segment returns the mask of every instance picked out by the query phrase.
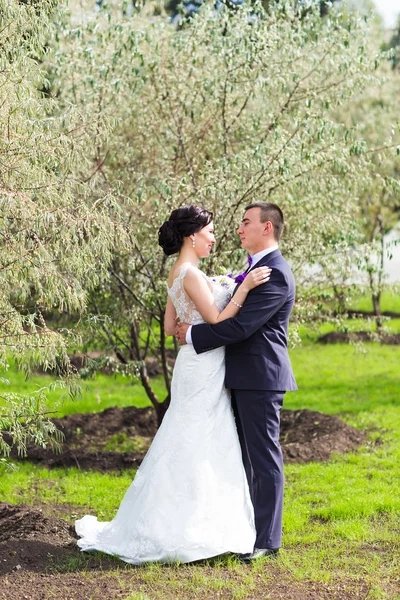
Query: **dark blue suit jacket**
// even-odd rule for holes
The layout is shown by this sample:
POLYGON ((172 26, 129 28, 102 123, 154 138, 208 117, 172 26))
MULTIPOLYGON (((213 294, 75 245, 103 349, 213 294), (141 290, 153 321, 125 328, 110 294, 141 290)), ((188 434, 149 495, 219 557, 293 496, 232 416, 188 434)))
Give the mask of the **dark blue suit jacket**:
POLYGON ((288 326, 290 314, 295 300, 295 282, 291 269, 279 250, 275 250, 261 259, 254 267, 269 266, 272 270, 269 281, 250 291, 244 304, 237 316, 214 325, 206 324, 195 325, 192 329, 192 341, 197 354, 222 346, 226 346, 226 373, 225 384, 227 388, 234 389, 289 391, 297 389, 287 349, 288 341, 288 326))

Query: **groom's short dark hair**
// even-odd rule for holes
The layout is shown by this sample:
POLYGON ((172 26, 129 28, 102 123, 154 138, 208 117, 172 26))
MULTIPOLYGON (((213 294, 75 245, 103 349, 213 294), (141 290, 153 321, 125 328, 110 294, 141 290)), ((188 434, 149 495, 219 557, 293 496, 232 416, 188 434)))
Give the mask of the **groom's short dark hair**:
POLYGON ((263 202, 256 202, 246 206, 246 210, 257 207, 261 209, 260 214, 260 219, 262 223, 269 221, 273 224, 274 235, 275 239, 279 242, 284 228, 284 218, 283 213, 279 206, 273 203, 263 202))

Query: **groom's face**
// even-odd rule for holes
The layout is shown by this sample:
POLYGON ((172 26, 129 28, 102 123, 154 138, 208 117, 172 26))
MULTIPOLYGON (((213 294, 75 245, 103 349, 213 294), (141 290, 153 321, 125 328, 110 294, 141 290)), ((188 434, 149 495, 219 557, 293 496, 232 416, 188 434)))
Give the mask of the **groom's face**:
POLYGON ((236 233, 240 236, 240 238, 242 247, 252 254, 256 253, 263 249, 263 245, 265 238, 266 223, 262 223, 260 218, 261 216, 261 209, 258 207, 253 207, 245 212, 242 222, 236 233))

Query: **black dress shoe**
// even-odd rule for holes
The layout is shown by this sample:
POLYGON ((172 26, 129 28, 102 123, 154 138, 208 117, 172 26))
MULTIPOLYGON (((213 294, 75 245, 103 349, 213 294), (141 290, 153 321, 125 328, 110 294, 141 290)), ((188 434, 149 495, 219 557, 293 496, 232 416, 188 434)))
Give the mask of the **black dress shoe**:
POLYGON ((251 554, 238 555, 239 559, 244 562, 249 563, 257 559, 262 557, 275 558, 279 555, 279 549, 262 549, 254 548, 254 550, 251 554))

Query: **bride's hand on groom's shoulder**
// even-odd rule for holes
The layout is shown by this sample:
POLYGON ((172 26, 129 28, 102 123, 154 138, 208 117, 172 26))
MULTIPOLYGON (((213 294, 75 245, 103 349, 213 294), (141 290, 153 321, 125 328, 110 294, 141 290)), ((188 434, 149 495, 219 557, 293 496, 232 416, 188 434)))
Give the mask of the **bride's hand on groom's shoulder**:
POLYGON ((190 325, 186 323, 181 323, 177 320, 176 327, 176 337, 180 345, 184 345, 187 343, 186 340, 186 333, 190 325))
POLYGON ((242 284, 244 290, 249 291, 260 285, 261 285, 269 281, 272 269, 268 267, 258 267, 249 272, 246 277, 242 284))

